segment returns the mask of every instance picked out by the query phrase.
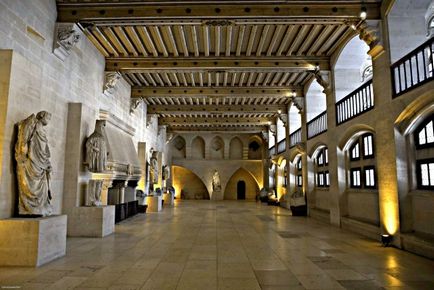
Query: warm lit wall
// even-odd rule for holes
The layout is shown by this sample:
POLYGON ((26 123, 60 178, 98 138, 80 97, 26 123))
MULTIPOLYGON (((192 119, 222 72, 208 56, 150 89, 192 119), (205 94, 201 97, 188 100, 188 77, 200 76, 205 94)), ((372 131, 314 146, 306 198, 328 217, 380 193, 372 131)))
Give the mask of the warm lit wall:
POLYGON ((251 200, 255 199, 256 195, 259 191, 258 185, 252 176, 245 169, 239 168, 241 169, 237 170, 227 183, 224 195, 224 199, 237 200, 237 185, 238 181, 244 181, 246 186, 246 200, 251 200))
POLYGON ((209 199, 208 191, 203 183, 199 177, 191 171, 185 168, 178 166, 172 166, 173 185, 175 189, 176 198, 181 198, 181 192, 185 193, 185 199, 209 199))

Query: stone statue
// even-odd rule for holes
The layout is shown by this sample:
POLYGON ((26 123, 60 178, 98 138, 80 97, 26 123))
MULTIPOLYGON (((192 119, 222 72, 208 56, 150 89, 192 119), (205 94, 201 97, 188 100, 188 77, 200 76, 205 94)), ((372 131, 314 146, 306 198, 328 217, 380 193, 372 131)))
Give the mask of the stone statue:
POLYGON ((88 138, 86 142, 86 162, 88 166, 89 171, 97 173, 100 173, 105 171, 107 167, 107 147, 105 137, 103 131, 106 124, 106 120, 96 120, 95 130, 88 138))
POLYGON ((153 184, 158 183, 158 163, 157 156, 158 152, 156 151, 151 150, 150 167, 150 183, 153 184))
POLYGON ((17 162, 17 172, 19 196, 19 215, 26 215, 49 216, 52 212, 52 207, 49 201, 52 199, 50 187, 50 177, 52 168, 50 161, 50 153, 47 136, 45 128, 51 118, 51 114, 45 111, 40 111, 36 116, 33 114, 26 119, 18 123, 18 136, 15 148, 15 158, 17 162))
POLYGON ((164 165, 163 168, 163 180, 168 180, 170 177, 170 166, 166 165, 164 165))
POLYGON ((93 180, 93 179, 89 181, 88 188, 86 204, 88 206, 101 206, 102 204, 101 199, 101 195, 104 181, 102 180, 93 180))
POLYGON ((219 171, 215 170, 212 178, 212 183, 213 191, 221 191, 220 177, 218 172, 219 171))

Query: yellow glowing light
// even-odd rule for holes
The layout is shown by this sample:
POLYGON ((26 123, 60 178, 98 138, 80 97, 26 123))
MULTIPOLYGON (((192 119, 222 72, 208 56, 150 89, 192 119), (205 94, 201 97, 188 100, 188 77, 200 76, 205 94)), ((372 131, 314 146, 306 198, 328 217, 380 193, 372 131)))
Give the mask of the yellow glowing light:
POLYGON ((398 230, 398 225, 399 221, 398 220, 399 215, 397 211, 397 207, 394 202, 387 202, 387 201, 382 205, 383 209, 383 214, 382 212, 383 217, 384 227, 387 233, 391 235, 394 235, 398 230))

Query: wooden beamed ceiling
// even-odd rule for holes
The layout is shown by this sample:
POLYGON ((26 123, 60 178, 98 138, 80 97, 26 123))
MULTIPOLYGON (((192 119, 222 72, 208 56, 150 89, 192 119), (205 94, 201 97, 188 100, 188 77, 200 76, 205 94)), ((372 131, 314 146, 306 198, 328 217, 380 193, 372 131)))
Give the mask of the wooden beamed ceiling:
POLYGON ((262 130, 279 110, 284 112, 293 94, 302 95, 303 89, 314 77, 312 72, 318 68, 324 71, 330 70, 330 57, 355 34, 348 24, 358 20, 362 8, 367 11, 368 19, 380 19, 381 0, 349 1, 334 0, 310 1, 289 0, 281 1, 262 0, 216 1, 196 0, 182 1, 156 0, 152 1, 124 0, 111 1, 95 0, 57 0, 59 22, 76 22, 87 37, 106 58, 106 71, 119 71, 132 87, 132 98, 143 99, 148 106, 148 112, 159 115, 161 124, 177 130, 211 130, 224 131, 237 129, 242 130, 262 130))

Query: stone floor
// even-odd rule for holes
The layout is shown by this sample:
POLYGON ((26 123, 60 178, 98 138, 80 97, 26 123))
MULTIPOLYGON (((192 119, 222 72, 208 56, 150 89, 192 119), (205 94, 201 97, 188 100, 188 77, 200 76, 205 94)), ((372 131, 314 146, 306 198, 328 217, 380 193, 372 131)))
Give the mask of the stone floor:
POLYGON ((434 289, 434 262, 394 248, 384 248, 378 243, 307 218, 290 216, 290 212, 284 209, 252 202, 239 202, 181 201, 173 207, 164 208, 163 212, 136 216, 116 226, 116 233, 103 239, 69 238, 67 244, 67 256, 40 268, 0 268, 0 289, 11 287, 23 289, 202 289, 208 290, 217 289, 276 289, 434 289))

